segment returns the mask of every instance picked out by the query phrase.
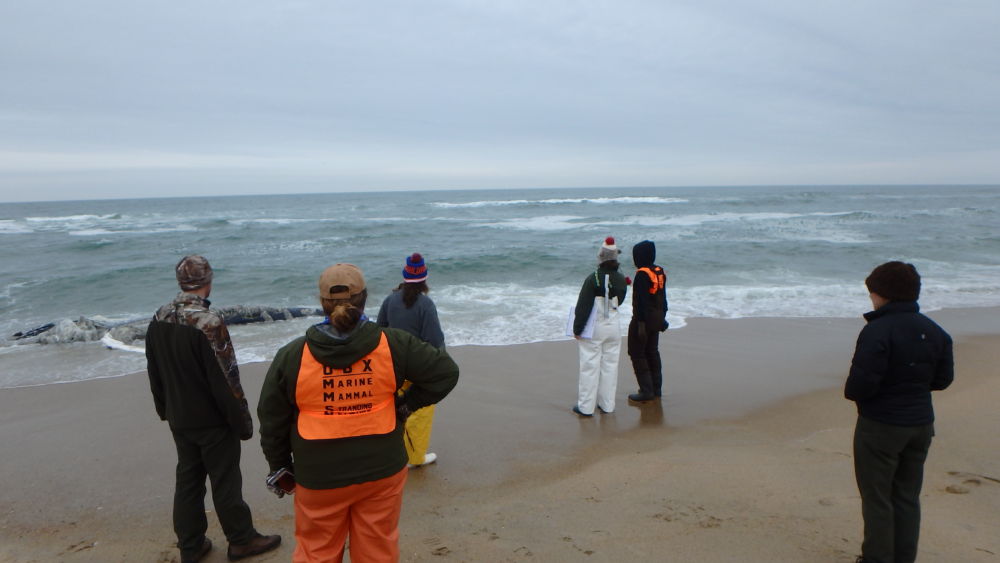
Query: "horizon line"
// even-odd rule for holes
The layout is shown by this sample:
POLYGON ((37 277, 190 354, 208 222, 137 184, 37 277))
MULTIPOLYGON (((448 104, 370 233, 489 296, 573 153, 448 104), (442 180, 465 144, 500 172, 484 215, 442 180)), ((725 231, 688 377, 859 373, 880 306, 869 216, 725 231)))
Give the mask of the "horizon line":
POLYGON ((560 186, 515 187, 495 188, 395 188, 368 190, 349 190, 278 193, 243 193, 170 196, 166 195, 144 196, 76 198, 70 199, 15 200, 0 199, 0 204, 71 203, 78 202, 149 200, 265 197, 323 195, 342 195, 410 193, 529 191, 542 190, 657 189, 667 190, 690 189, 735 189, 768 188, 890 188, 964 187, 1000 188, 1000 183, 898 183, 822 184, 800 183, 782 183, 780 184, 709 184, 687 185, 646 185, 560 186))

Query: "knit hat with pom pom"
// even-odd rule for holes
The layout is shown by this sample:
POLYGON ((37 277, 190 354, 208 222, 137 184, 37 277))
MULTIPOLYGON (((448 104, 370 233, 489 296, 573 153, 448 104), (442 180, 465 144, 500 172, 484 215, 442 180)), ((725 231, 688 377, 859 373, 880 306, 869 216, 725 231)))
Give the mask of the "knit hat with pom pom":
POLYGON ((427 280, 428 270, 421 254, 417 253, 413 253, 410 257, 407 257, 405 266, 402 272, 405 283, 417 283, 427 280))
POLYGON ((598 253, 598 264, 608 261, 617 261, 621 252, 615 244, 615 239, 609 236, 605 240, 598 253))

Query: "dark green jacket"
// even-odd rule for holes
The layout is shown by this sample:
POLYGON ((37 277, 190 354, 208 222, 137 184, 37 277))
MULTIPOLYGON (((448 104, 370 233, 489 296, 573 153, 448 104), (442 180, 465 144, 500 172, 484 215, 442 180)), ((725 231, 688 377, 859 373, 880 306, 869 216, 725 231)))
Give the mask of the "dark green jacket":
POLYGON ((403 441, 403 425, 399 424, 389 434, 329 440, 305 440, 297 432, 298 409, 295 400, 295 391, 304 343, 308 343, 311 353, 322 364, 337 368, 348 367, 374 350, 385 332, 391 353, 397 389, 405 379, 413 383, 405 399, 411 411, 436 403, 445 397, 458 382, 459 368, 445 351, 439 350, 403 331, 378 327, 375 323, 365 321, 344 339, 335 338, 315 326, 309 328, 304 337, 297 338, 278 351, 265 378, 258 406, 262 450, 272 471, 282 467, 292 468, 297 482, 309 489, 329 489, 373 481, 394 475, 407 464, 407 456, 403 441))
POLYGON ((604 297, 604 276, 609 275, 610 288, 608 294, 612 300, 616 299, 619 306, 624 300, 627 289, 625 277, 615 268, 600 267, 597 271, 590 274, 584 280, 575 309, 574 324, 574 335, 580 335, 586 325, 594 305, 594 297, 604 297))
POLYGON ((181 292, 171 303, 160 308, 147 328, 146 341, 147 372, 156 410, 161 419, 168 421, 172 430, 186 430, 229 426, 243 441, 252 438, 253 424, 241 384, 235 353, 222 314, 209 308, 211 302, 194 294, 181 292))

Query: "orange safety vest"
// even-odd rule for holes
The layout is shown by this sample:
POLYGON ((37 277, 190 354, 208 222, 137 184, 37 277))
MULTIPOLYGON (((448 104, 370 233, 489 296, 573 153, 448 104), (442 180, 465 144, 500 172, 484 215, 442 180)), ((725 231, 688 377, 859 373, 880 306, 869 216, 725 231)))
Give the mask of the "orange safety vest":
POLYGON ((396 379, 386 335, 382 332, 379 344, 373 351, 347 368, 335 368, 324 365, 315 359, 308 345, 304 344, 295 392, 295 398, 299 413, 297 426, 300 436, 308 440, 334 439, 384 434, 394 431, 396 424, 395 397, 396 379))
POLYGON ((651 286, 649 290, 649 294, 656 294, 657 292, 665 287, 666 279, 666 274, 662 268, 658 266, 654 266, 655 270, 647 267, 639 268, 636 272, 643 272, 647 274, 651 281, 651 286))

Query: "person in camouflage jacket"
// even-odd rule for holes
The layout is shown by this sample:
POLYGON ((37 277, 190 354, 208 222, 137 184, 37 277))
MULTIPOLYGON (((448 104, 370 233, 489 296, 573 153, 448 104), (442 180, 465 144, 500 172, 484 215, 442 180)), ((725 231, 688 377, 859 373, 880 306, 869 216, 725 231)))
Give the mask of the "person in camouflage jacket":
POLYGON ((253 423, 241 384, 235 352, 222 315, 211 309, 208 297, 211 291, 213 272, 206 258, 194 255, 183 258, 176 266, 176 275, 181 291, 174 300, 157 311, 147 330, 146 341, 147 370, 156 413, 170 425, 178 455, 173 513, 174 526, 182 562, 199 561, 211 548, 211 542, 206 536, 207 524, 204 502, 206 477, 210 477, 215 508, 229 544, 228 557, 233 560, 275 549, 280 543, 280 536, 264 536, 255 531, 249 507, 242 498, 242 477, 240 469, 241 441, 253 437, 253 423))
POLYGON ((196 294, 181 292, 174 300, 157 311, 147 333, 147 356, 156 357, 155 349, 159 340, 182 336, 208 346, 199 356, 185 356, 175 355, 168 359, 176 366, 166 366, 173 377, 165 382, 159 366, 169 363, 167 358, 151 364, 149 370, 156 410, 162 420, 169 421, 171 429, 184 429, 228 425, 243 441, 252 438, 253 423, 241 382, 234 348, 222 315, 210 308, 210 301, 196 294), (206 372, 221 373, 222 377, 203 378, 206 372), (208 394, 199 388, 208 383, 208 394), (186 327, 193 330, 179 329, 175 327, 186 327))

